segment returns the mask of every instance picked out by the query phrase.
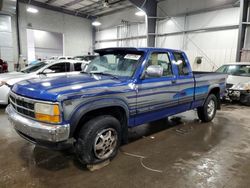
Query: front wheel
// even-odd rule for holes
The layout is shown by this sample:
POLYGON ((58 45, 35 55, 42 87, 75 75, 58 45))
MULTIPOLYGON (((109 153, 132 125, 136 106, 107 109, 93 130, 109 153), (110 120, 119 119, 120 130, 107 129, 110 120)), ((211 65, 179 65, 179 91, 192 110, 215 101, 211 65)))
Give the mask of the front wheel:
POLYGON ((203 122, 209 122, 213 120, 215 116, 218 105, 218 101, 216 96, 214 94, 210 94, 207 98, 203 106, 202 107, 198 107, 197 110, 198 115, 199 119, 203 122))
POLYGON ((112 158, 117 154, 121 139, 121 127, 120 123, 117 119, 113 117, 108 115, 99 116, 92 119, 85 124, 81 130, 76 142, 75 147, 76 154, 79 160, 83 164, 96 164, 112 158))

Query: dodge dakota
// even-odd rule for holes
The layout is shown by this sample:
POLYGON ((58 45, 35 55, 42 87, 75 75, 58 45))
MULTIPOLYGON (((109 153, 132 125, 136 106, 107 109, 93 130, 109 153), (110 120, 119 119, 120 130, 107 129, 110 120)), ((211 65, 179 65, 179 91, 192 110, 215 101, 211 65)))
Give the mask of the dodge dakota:
POLYGON ((73 141, 76 155, 82 164, 95 164, 113 158, 117 153, 119 146, 127 142, 128 128, 136 126, 196 108, 200 121, 207 122, 212 121, 217 111, 220 107, 220 98, 224 95, 226 75, 220 73, 192 72, 186 53, 177 50, 157 48, 109 48, 96 50, 99 55, 91 61, 86 70, 80 74, 50 78, 25 80, 14 85, 11 90, 9 99, 11 104, 5 109, 9 119, 17 133, 22 137, 35 144, 47 147, 59 149, 66 143, 73 141))

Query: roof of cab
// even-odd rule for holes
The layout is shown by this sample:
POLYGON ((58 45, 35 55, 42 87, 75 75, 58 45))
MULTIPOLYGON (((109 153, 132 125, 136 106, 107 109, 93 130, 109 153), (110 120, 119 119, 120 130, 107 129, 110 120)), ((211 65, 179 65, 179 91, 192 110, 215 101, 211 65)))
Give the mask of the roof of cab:
POLYGON ((95 51, 96 53, 105 52, 120 51, 145 51, 143 52, 153 51, 151 50, 155 51, 159 50, 160 51, 165 50, 167 51, 182 52, 181 50, 172 49, 164 48, 160 48, 146 47, 140 48, 124 47, 115 47, 111 48, 107 48, 97 49, 95 51))

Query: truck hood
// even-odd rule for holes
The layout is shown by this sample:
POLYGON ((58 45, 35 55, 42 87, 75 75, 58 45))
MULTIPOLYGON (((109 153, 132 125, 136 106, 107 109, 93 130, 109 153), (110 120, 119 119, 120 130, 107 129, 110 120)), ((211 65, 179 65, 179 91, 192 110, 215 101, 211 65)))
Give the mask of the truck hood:
POLYGON ((228 75, 227 82, 229 84, 233 84, 233 85, 241 83, 249 83, 250 81, 250 77, 248 77, 240 76, 228 75))
POLYGON ((110 88, 110 86, 116 86, 120 85, 124 83, 124 81, 116 79, 112 79, 107 76, 92 76, 85 74, 80 74, 76 75, 69 75, 51 78, 38 78, 34 79, 26 80, 19 82, 13 86, 12 91, 17 94, 30 98, 41 100, 50 101, 57 102, 55 101, 65 100, 69 97, 66 96, 73 96, 79 93, 90 91, 100 90, 100 88, 110 88))

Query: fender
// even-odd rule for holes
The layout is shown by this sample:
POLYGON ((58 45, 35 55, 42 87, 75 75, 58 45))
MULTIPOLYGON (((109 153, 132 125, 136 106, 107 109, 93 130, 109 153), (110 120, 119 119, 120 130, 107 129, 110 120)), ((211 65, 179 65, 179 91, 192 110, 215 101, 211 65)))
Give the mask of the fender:
MULTIPOLYGON (((207 95, 203 103, 203 106, 207 98, 213 89, 214 89, 218 88, 220 92, 221 90, 220 85, 218 84, 214 84, 209 86, 207 95)), ((218 100, 218 105, 217 109, 220 109, 220 104, 221 106, 220 99, 218 99, 218 100)))
POLYGON ((111 97, 113 98, 107 98, 89 101, 89 102, 81 104, 72 112, 70 119, 71 124, 70 137, 72 137, 76 129, 76 128, 80 121, 83 116, 87 113, 91 111, 96 110, 107 107, 112 107, 116 106, 117 107, 121 107, 125 110, 127 119, 127 122, 129 122, 129 108, 127 104, 123 99, 119 98, 115 98, 111 97))

